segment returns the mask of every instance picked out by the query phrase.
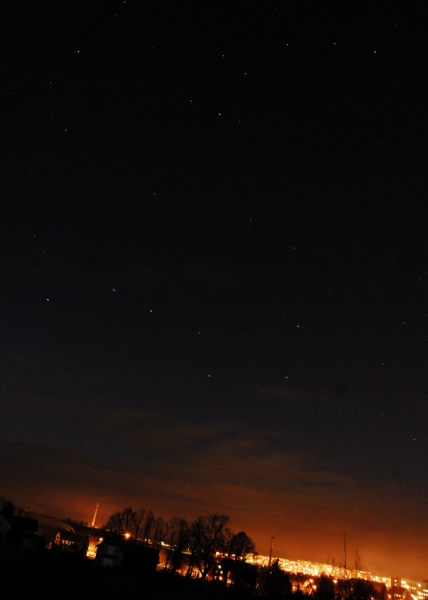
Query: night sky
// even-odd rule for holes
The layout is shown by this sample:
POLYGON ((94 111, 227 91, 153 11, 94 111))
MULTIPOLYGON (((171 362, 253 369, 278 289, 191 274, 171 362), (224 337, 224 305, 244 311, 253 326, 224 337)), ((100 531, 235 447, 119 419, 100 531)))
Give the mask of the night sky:
POLYGON ((267 554, 274 534, 276 556, 343 563, 343 536, 346 532, 349 564, 358 549, 363 569, 385 576, 428 578, 428 332, 426 42, 421 3, 329 2, 232 1, 203 2, 23 1, 6 7, 0 52, 1 230, 0 493, 21 507, 89 522, 99 501, 99 524, 126 506, 151 508, 157 516, 189 518, 221 511, 231 516, 232 529, 249 533, 261 554, 267 554))

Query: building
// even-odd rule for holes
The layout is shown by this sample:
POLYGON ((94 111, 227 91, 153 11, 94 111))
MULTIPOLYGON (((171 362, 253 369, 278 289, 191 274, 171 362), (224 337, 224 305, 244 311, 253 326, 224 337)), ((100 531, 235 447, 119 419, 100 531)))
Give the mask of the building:
POLYGON ((160 560, 159 554, 159 550, 139 543, 134 540, 126 540, 119 536, 113 536, 102 541, 97 547, 97 551, 94 563, 104 566, 114 567, 123 566, 130 569, 146 573, 154 573, 160 560))
POLYGON ((105 540, 98 544, 95 559, 94 558, 95 563, 101 566, 114 567, 121 566, 123 559, 123 552, 119 545, 112 540, 105 540))
POLYGON ((428 597, 428 584, 422 581, 412 580, 398 577, 391 578, 390 592, 391 598, 397 600, 401 599, 426 600, 428 597))
POLYGON ((52 548, 57 548, 64 552, 86 556, 89 545, 89 536, 86 534, 82 534, 67 530, 61 529, 56 534, 52 548))

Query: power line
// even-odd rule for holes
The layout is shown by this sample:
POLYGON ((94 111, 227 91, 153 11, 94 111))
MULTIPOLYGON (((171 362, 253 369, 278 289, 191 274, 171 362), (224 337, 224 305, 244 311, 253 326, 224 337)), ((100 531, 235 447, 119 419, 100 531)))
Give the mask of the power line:
POLYGON ((80 38, 61 54, 59 58, 56 60, 17 97, 4 111, 0 113, 0 119, 10 110, 31 90, 57 65, 77 46, 95 30, 112 12, 117 9, 120 4, 124 3, 124 0, 121 0, 112 6, 113 7, 103 14, 99 20, 83 34, 80 38))

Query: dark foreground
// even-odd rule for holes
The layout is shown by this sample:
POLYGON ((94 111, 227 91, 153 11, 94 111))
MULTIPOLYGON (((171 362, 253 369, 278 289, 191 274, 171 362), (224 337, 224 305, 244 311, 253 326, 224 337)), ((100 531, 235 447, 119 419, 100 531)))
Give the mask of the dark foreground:
POLYGON ((29 600, 38 599, 49 600, 55 598, 63 600, 94 600, 163 599, 180 600, 229 598, 233 599, 250 598, 252 594, 226 587, 222 584, 214 582, 205 583, 200 580, 190 580, 180 577, 173 578, 166 573, 160 572, 145 574, 123 568, 113 569, 99 566, 85 558, 53 551, 29 552, 13 552, 3 547, 0 551, 0 598, 6 600, 29 600))

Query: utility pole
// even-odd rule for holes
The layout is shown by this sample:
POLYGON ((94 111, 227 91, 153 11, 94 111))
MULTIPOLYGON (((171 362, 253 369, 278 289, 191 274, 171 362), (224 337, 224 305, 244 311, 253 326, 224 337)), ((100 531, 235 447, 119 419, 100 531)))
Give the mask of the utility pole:
POLYGON ((348 589, 348 597, 350 598, 352 594, 352 591, 351 580, 348 576, 347 567, 347 562, 346 541, 346 536, 345 531, 343 535, 344 545, 344 568, 345 574, 344 572, 345 578, 346 583, 347 581, 348 589))
POLYGON ((344 532, 343 536, 344 544, 344 566, 346 572, 347 567, 347 563, 346 546, 346 535, 344 532))
POLYGON ((270 551, 269 556, 268 569, 270 569, 272 556, 273 549, 274 543, 274 536, 272 536, 271 540, 270 551))

